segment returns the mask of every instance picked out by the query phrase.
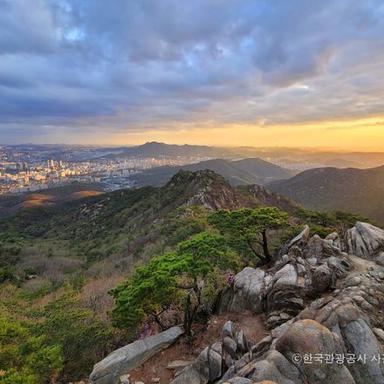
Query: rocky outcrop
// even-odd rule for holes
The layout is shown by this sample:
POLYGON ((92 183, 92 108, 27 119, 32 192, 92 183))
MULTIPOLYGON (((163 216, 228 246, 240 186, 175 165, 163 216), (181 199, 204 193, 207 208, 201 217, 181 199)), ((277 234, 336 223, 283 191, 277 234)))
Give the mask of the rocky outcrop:
POLYGON ((301 233, 286 244, 282 249, 280 258, 273 267, 267 270, 260 268, 246 268, 235 276, 233 287, 223 295, 220 307, 220 312, 235 312, 240 313, 246 310, 251 310, 254 314, 266 313, 267 317, 266 326, 271 329, 283 323, 297 315, 304 307, 304 301, 306 297, 316 297, 321 294, 335 288, 336 280, 345 276, 351 267, 346 254, 340 249, 341 241, 337 234, 333 234, 324 239, 317 236, 309 237, 309 227, 305 226, 301 233))
POLYGON ((266 324, 268 328, 274 328, 275 326, 287 321, 301 311, 303 308, 304 303, 303 298, 303 293, 304 281, 300 282, 296 264, 291 262, 286 264, 273 275, 268 283, 268 285, 265 296, 265 308, 267 315, 267 320, 266 324))
POLYGON ((347 243, 347 248, 349 253, 360 257, 368 259, 372 259, 379 255, 380 252, 384 250, 384 230, 380 229, 370 224, 361 222, 357 222, 354 227, 347 231, 346 237, 347 243))
POLYGON ((265 280, 266 274, 261 268, 255 269, 250 267, 246 267, 239 273, 235 276, 234 281, 233 288, 223 297, 220 310, 222 312, 236 312, 240 313, 249 310, 255 313, 259 313, 263 310, 262 305, 263 292, 265 288, 265 280))
POLYGON ((118 384, 120 376, 139 366, 160 351, 168 347, 176 341, 184 332, 180 327, 172 327, 166 331, 143 339, 116 350, 110 354, 104 359, 95 365, 90 377, 90 384, 118 384))
MULTIPOLYGON (((267 325, 271 330, 267 336, 241 356, 237 355, 221 367, 229 367, 220 377, 219 384, 253 384, 259 382, 286 384, 380 384, 384 383, 382 359, 384 332, 381 328, 384 305, 384 269, 381 265, 382 250, 380 235, 382 230, 362 223, 357 223, 355 228, 350 230, 347 239, 355 239, 352 243, 344 244, 337 234, 332 234, 323 239, 318 236, 308 238, 305 230, 293 241, 287 244, 280 260, 269 270, 247 268, 236 276, 231 299, 226 301, 227 309, 238 311, 250 309, 257 313, 264 312, 267 316, 267 325), (365 261, 345 253, 341 249, 359 253, 362 258, 376 259, 377 263, 365 261), (365 247, 362 247, 361 224, 371 235, 364 234, 365 247)), ((225 345, 232 346, 232 355, 235 356, 235 343, 229 342, 225 345)), ((189 384, 202 383, 202 381, 190 381, 189 384)))
POLYGON ((294 318, 272 330, 270 335, 251 349, 251 354, 240 360, 243 364, 237 364, 236 369, 224 375, 226 380, 237 377, 243 377, 253 380, 273 380, 277 383, 291 384, 301 383, 316 384, 331 382, 337 384, 375 384, 384 383, 384 376, 379 361, 382 352, 380 335, 384 335, 384 331, 373 326, 382 324, 384 297, 384 268, 378 266, 373 270, 349 277, 341 282, 341 287, 337 289, 329 296, 314 301, 294 318))
POLYGON ((308 225, 305 225, 304 229, 295 237, 289 241, 282 247, 281 251, 281 255, 287 254, 290 249, 294 246, 300 246, 307 243, 310 233, 310 229, 308 225))
POLYGON ((183 369, 170 384, 206 384, 214 381, 220 378, 226 370, 230 367, 242 356, 250 350, 251 345, 245 336, 242 330, 236 330, 232 322, 228 321, 224 326, 222 331, 221 342, 216 343, 204 349, 193 364, 183 369))

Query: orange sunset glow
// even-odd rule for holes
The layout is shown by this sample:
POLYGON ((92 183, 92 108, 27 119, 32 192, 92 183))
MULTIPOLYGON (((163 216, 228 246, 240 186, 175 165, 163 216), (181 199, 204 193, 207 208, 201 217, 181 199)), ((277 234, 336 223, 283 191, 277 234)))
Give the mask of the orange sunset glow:
POLYGON ((98 1, 96 6, 90 1, 55 0, 51 3, 40 0, 34 5, 22 5, 19 1, 7 2, 7 8, 0 18, 0 36, 10 36, 0 42, 0 144, 32 143, 36 144, 135 145, 151 141, 179 144, 197 144, 217 146, 242 146, 323 147, 350 150, 367 150, 384 151, 384 8, 382 2, 372 1, 351 4, 347 1, 286 2, 282 1, 199 1, 182 5, 172 0, 120 3, 108 8, 98 1), (11 21, 25 19, 25 26, 21 29, 11 21))

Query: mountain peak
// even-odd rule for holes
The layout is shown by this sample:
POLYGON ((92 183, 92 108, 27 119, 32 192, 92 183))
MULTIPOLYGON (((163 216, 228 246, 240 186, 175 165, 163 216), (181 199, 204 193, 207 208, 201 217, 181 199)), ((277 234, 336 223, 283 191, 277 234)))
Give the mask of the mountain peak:
POLYGON ((187 197, 187 204, 194 205, 202 205, 208 209, 234 209, 240 207, 236 190, 220 175, 208 169, 200 170, 194 172, 190 171, 181 170, 174 175, 164 188, 169 189, 176 190, 187 197))
POLYGON ((193 171, 183 170, 181 169, 173 176, 167 184, 168 186, 177 185, 183 185, 193 183, 203 185, 208 185, 215 181, 223 183, 227 183, 224 178, 220 175, 209 169, 193 171))

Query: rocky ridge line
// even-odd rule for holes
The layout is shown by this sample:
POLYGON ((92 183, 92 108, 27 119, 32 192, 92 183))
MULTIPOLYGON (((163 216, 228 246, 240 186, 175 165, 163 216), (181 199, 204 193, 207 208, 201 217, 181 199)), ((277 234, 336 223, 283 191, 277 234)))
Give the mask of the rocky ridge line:
POLYGON ((214 345, 215 356, 207 360, 208 347, 193 364, 183 370, 171 383, 176 384, 204 384, 214 382, 222 384, 250 384, 267 381, 278 384, 384 384, 383 365, 376 360, 382 357, 382 346, 384 342, 384 332, 381 328, 384 304, 384 268, 380 265, 383 257, 384 231, 365 223, 357 223, 355 227, 348 231, 346 244, 335 233, 322 240, 319 236, 309 237, 309 231, 306 227, 301 234, 287 245, 281 259, 269 270, 246 268, 236 276, 233 287, 225 293, 221 305, 221 312, 231 311, 240 312, 251 309, 255 314, 265 312, 270 333, 256 345, 250 346, 246 354, 238 353, 237 344, 222 340, 214 345), (313 358, 313 362, 304 361, 304 358, 313 358), (229 352, 231 356, 230 360, 226 357, 229 352), (324 357, 332 362, 325 362, 324 357))

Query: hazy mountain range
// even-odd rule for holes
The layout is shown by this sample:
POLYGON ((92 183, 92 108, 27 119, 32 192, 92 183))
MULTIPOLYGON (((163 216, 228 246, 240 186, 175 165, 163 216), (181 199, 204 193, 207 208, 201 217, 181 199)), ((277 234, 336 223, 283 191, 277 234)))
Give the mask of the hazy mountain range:
POLYGON ((132 157, 145 158, 151 157, 158 158, 181 158, 188 162, 188 158, 207 159, 228 159, 235 160, 247 158, 259 158, 278 165, 284 168, 299 170, 329 166, 341 168, 345 167, 368 168, 384 165, 384 152, 341 152, 335 149, 309 148, 259 147, 223 147, 192 145, 178 145, 155 142, 148 142, 142 145, 113 147, 74 145, 38 145, 32 144, 0 146, 0 153, 6 153, 6 158, 12 160, 13 154, 19 156, 21 152, 25 157, 44 161, 50 159, 69 161, 85 161, 90 160, 128 158, 132 157))
POLYGON ((296 174, 294 172, 258 158, 249 158, 235 161, 221 159, 217 159, 209 160, 183 166, 167 166, 151 168, 133 176, 137 186, 141 186, 148 185, 157 186, 165 184, 170 178, 180 170, 195 171, 209 169, 221 175, 233 185, 243 185, 256 184, 263 185, 276 180, 286 179, 296 174))
POLYGON ((287 180, 276 181, 268 185, 268 188, 274 191, 293 199, 308 208, 327 211, 332 210, 341 210, 360 214, 375 220, 379 223, 384 223, 384 166, 375 168, 362 170, 353 168, 342 169, 332 168, 323 168, 308 170, 301 173, 287 180))
POLYGON ((325 166, 366 168, 378 166, 384 164, 384 153, 380 152, 349 152, 317 148, 295 148, 273 147, 266 148, 258 147, 223 147, 192 145, 175 145, 156 142, 148 142, 139 146, 113 148, 113 154, 111 154, 111 148, 105 148, 108 153, 106 156, 110 158, 117 158, 134 156, 139 157, 197 157, 233 159, 250 158, 259 158, 276 164, 286 168, 302 170, 305 169, 325 166))

